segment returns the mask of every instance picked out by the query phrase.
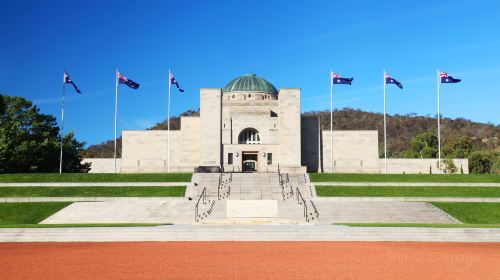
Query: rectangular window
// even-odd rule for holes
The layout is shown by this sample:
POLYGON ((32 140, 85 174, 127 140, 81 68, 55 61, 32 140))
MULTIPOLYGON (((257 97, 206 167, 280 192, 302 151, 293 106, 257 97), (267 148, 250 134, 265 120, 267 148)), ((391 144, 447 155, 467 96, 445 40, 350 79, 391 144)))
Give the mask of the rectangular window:
POLYGON ((230 165, 234 164, 233 163, 233 153, 228 153, 228 158, 227 163, 230 165))
POLYGON ((268 165, 272 165, 272 153, 268 153, 267 156, 267 163, 268 165))

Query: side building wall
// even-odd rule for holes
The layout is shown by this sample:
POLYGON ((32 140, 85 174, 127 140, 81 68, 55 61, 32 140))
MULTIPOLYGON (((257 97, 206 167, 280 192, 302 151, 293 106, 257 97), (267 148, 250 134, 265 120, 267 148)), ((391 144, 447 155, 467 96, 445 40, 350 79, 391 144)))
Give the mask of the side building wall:
MULTIPOLYGON (((401 158, 392 158, 387 160, 387 169, 388 173, 395 174, 428 174, 432 173, 435 174, 439 173, 438 166, 438 159, 423 159, 401 158)), ((469 174, 468 159, 452 159, 457 169, 456 173, 460 173, 462 169, 464 174, 469 174)), ((384 159, 379 159, 381 173, 385 171, 385 163, 384 159)))
MULTIPOLYGON (((91 163, 91 168, 89 172, 90 173, 115 173, 114 168, 114 158, 83 158, 82 163, 91 163)), ((116 160, 117 172, 120 172, 121 168, 121 158, 117 158, 116 160)))
MULTIPOLYGON (((138 131, 132 130, 124 130, 122 137, 122 160, 121 173, 160 173, 167 172, 167 139, 168 131, 162 130, 142 130, 138 131)), ((170 131, 170 172, 182 172, 187 170, 181 170, 179 163, 181 155, 181 135, 180 131, 170 131)))
POLYGON ((333 163, 331 157, 331 134, 329 130, 323 130, 321 134, 322 150, 322 162, 321 171, 327 173, 356 173, 379 173, 378 132, 374 130, 344 131, 333 130, 333 163))

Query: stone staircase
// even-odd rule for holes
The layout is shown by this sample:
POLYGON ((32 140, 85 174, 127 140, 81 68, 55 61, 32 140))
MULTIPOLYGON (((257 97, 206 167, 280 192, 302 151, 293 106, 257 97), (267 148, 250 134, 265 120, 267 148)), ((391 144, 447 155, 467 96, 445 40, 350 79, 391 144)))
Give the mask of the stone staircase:
POLYGON ((186 196, 191 197, 196 204, 205 189, 205 204, 199 202, 198 212, 200 212, 198 222, 206 224, 243 224, 248 223, 252 224, 259 223, 291 223, 318 222, 318 218, 313 208, 310 204, 310 200, 316 196, 314 187, 310 185, 309 179, 306 174, 282 174, 281 176, 277 173, 225 173, 221 175, 220 173, 195 173, 190 184, 186 191, 186 196), (226 200, 241 200, 245 201, 268 200, 277 201, 277 216, 273 218, 227 218, 226 206, 226 200), (305 216, 303 203, 304 199, 308 205, 307 221, 305 216), (297 189, 301 194, 301 199, 297 200, 297 189), (214 205, 210 204, 215 201, 214 205))
POLYGON ((321 222, 326 224, 337 223, 442 223, 447 224, 460 223, 459 221, 427 202, 385 202, 363 201, 329 201, 325 199, 318 198, 312 201, 316 206, 321 214, 321 222))
MULTIPOLYGON (((230 195, 229 199, 238 200, 283 200, 285 194, 286 199, 286 193, 295 192, 297 187, 305 199, 310 199, 316 197, 315 191, 314 187, 310 184, 307 174, 287 174, 282 176, 286 178, 284 184, 285 192, 280 184, 278 173, 231 173, 224 173, 222 181, 227 180, 232 175, 232 182, 228 183, 230 186, 230 195)), ((188 187, 185 195, 194 199, 199 197, 205 186, 207 189, 207 198, 218 198, 218 190, 220 173, 195 173, 192 178, 192 182, 188 187)))

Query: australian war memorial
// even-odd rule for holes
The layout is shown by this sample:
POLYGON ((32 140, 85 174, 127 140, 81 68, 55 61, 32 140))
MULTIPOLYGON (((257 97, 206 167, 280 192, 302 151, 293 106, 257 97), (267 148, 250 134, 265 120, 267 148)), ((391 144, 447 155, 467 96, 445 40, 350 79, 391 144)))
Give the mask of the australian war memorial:
POLYGON ((318 117, 301 117, 301 88, 283 88, 279 90, 270 82, 254 74, 248 74, 233 79, 223 88, 200 88, 200 116, 181 117, 181 130, 123 130, 121 172, 191 172, 195 171, 206 172, 223 170, 227 172, 277 172, 279 168, 285 172, 299 173, 306 172, 379 172, 378 145, 377 131, 338 131, 322 130, 318 117))

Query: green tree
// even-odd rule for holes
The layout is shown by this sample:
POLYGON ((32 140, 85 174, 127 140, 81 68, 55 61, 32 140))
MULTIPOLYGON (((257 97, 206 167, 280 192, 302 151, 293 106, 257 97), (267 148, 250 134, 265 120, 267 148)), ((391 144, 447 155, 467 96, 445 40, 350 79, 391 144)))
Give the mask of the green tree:
POLYGON ((471 153, 473 148, 473 144, 471 138, 464 136, 460 136, 446 143, 443 149, 443 153, 448 157, 453 158, 467 158, 470 153, 471 153))
MULTIPOLYGON (((442 160, 441 165, 441 169, 445 172, 443 173, 453 174, 457 172, 457 168, 452 159, 450 158, 446 158, 442 160)), ((439 166, 439 162, 437 165, 439 166)))
MULTIPOLYGON (((59 152, 60 144, 59 130, 55 116, 40 113, 39 108, 33 105, 32 102, 21 97, 2 96, 2 101, 4 110, 0 116, 0 173, 39 172, 55 172, 59 170, 59 152)), ((90 164, 81 164, 84 143, 75 140, 73 132, 65 136, 63 148, 63 171, 68 172, 88 172, 90 168, 90 164)))
POLYGON ((403 153, 404 157, 409 158, 436 158, 438 151, 438 144, 437 137, 431 132, 423 132, 415 137, 410 143, 410 148, 403 153))
POLYGON ((470 154, 468 159, 469 161, 469 171, 470 173, 479 174, 491 173, 493 164, 494 164, 495 159, 495 155, 493 153, 486 151, 475 151, 471 153, 470 154))

